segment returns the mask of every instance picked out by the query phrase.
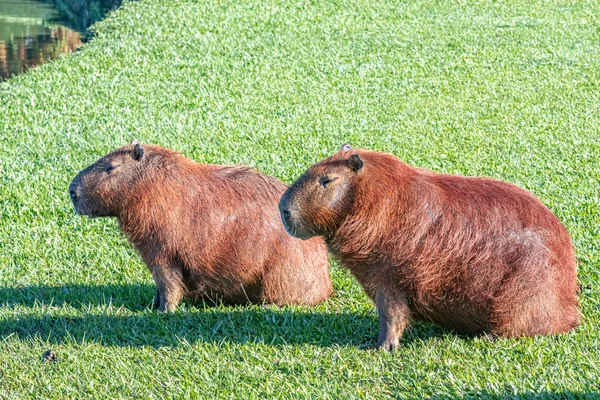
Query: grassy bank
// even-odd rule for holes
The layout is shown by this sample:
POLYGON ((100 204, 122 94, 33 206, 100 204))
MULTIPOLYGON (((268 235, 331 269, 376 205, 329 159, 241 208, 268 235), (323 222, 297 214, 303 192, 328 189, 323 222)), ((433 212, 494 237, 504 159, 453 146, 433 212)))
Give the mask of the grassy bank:
POLYGON ((475 398, 519 396, 594 398, 600 390, 600 208, 600 3, 593 1, 512 2, 390 1, 201 1, 145 0, 127 4, 96 26, 97 37, 77 53, 40 67, 0 85, 0 398, 161 398, 167 396, 242 398, 373 398, 387 395, 405 398, 475 398), (67 193, 67 184, 79 170, 132 137, 176 149, 201 163, 245 163, 290 183, 310 164, 336 151, 342 143, 392 152, 411 164, 450 173, 491 176, 513 182, 535 193, 567 225, 577 248, 581 281, 596 288, 582 296, 583 325, 569 336, 489 342, 483 339, 460 337, 431 325, 417 324, 406 334, 402 349, 392 355, 373 352, 378 326, 374 308, 346 271, 332 266, 336 296, 316 308, 215 307, 186 304, 174 315, 158 315, 147 308, 155 291, 149 273, 111 220, 90 220, 74 215, 67 193), (40 357, 48 349, 55 349, 59 362, 43 363, 40 357))

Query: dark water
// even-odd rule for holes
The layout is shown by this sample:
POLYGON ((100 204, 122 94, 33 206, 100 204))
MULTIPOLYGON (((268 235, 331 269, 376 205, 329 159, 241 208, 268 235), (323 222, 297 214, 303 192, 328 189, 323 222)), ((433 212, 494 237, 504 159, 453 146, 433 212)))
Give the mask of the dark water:
POLYGON ((121 0, 0 0, 0 81, 54 58, 63 53, 70 53, 79 48, 89 36, 88 28, 95 22, 102 19, 109 11, 116 8, 121 4, 121 0))

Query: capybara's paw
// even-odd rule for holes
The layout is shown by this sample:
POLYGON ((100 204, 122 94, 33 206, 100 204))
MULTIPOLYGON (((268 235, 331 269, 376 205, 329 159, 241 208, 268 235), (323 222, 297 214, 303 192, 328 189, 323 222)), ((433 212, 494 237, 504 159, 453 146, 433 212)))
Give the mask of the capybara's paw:
POLYGON ((158 307, 157 310, 162 313, 168 313, 176 311, 177 305, 172 304, 168 303, 165 302, 158 307))
POLYGON ((401 346, 398 339, 393 339, 387 338, 385 339, 380 339, 377 344, 375 349, 382 351, 392 351, 397 349, 401 346))
POLYGON ((164 304, 163 306, 159 306, 157 309, 158 312, 164 313, 168 313, 170 311, 164 304))

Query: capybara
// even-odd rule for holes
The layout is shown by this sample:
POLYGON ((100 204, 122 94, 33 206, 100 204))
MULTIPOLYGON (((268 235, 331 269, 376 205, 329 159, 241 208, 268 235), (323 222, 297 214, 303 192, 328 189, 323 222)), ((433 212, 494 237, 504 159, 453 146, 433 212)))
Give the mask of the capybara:
POLYGON ((355 150, 345 144, 338 153, 312 166, 286 191, 279 204, 282 219, 287 231, 297 238, 324 237, 330 252, 350 270, 376 305, 379 314, 380 330, 377 346, 387 350, 396 348, 411 318, 434 322, 460 333, 475 334, 483 333, 491 337, 512 337, 542 335, 569 331, 579 324, 579 313, 575 254, 568 232, 551 211, 530 193, 512 184, 488 178, 449 175, 412 167, 389 154, 364 150, 355 150))
POLYGON ((305 241, 288 236, 281 224, 277 204, 287 187, 283 182, 247 167, 199 164, 174 151, 152 145, 143 145, 134 139, 130 144, 110 153, 79 173, 70 184, 69 193, 77 213, 93 217, 117 217, 121 228, 135 247, 151 272, 157 287, 154 307, 163 312, 175 310, 183 296, 193 300, 210 300, 233 304, 246 303, 298 304, 313 305, 327 298, 333 292, 329 275, 327 249, 321 238, 305 241))

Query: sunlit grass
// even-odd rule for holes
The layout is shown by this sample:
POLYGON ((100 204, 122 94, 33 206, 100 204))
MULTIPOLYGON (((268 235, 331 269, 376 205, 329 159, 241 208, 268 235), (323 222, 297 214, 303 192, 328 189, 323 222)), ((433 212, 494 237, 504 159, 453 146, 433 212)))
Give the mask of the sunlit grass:
POLYGON ((600 277, 600 73, 600 3, 591 1, 528 2, 372 1, 200 1, 147 0, 128 4, 97 25, 97 37, 79 52, 50 63, 0 85, 0 398, 161 398, 166 396, 215 398, 371 398, 387 396, 406 398, 474 398, 524 396, 594 398, 600 390, 600 277), (74 215, 67 193, 67 184, 79 170, 132 137, 176 149, 197 161, 222 164, 243 163, 291 183, 310 164, 336 151, 342 143, 393 153, 411 164, 450 173, 491 176, 513 182, 535 193, 567 225, 577 249, 581 281, 595 286, 582 297, 583 325, 570 335, 530 339, 489 341, 458 336, 431 325, 418 324, 405 336, 402 349, 392 355, 369 351, 377 336, 377 319, 372 304, 345 270, 332 266, 336 296, 315 308, 212 307, 186 304, 174 315, 158 315, 148 309, 154 293, 151 276, 112 220, 90 220, 74 215), (52 348, 59 361, 42 363, 42 354, 52 348))

